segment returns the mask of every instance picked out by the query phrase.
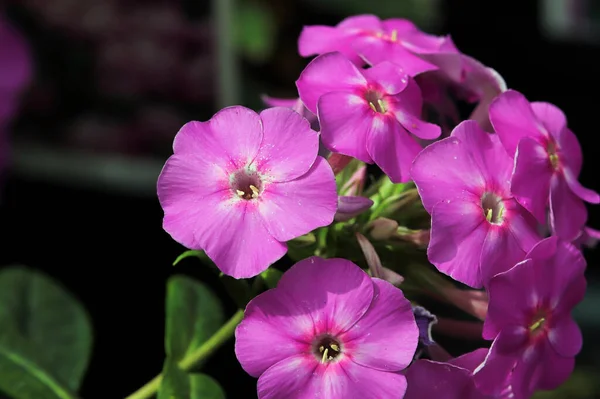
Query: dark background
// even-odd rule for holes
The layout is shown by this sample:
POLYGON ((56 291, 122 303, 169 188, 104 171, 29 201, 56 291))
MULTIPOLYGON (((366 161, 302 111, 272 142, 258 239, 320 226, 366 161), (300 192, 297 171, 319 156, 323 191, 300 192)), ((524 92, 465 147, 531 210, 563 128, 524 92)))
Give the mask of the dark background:
MULTIPOLYGON (((139 90, 124 94, 101 89, 108 83, 98 83, 99 70, 87 38, 72 28, 46 23, 53 2, 49 0, 42 8, 38 0, 8 4, 8 14, 32 45, 36 60, 36 76, 31 88, 25 93, 22 110, 13 126, 11 136, 13 144, 12 166, 5 174, 0 211, 3 240, 0 262, 3 266, 16 263, 38 268, 59 280, 84 303, 94 320, 95 342, 93 357, 81 392, 83 398, 115 398, 127 396, 160 371, 163 360, 164 299, 166 278, 175 273, 184 273, 209 282, 225 300, 228 315, 236 308, 223 294, 215 276, 191 258, 174 268, 170 264, 184 250, 161 229, 162 212, 151 185, 131 192, 111 184, 108 179, 87 179, 74 173, 84 167, 76 163, 60 168, 44 167, 30 148, 61 149, 91 157, 121 153, 132 159, 155 159, 159 168, 169 154, 172 138, 182 123, 190 119, 206 120, 219 108, 215 101, 215 58, 211 30, 214 26, 208 1, 184 1, 183 15, 203 30, 205 37, 191 43, 184 53, 202 52, 207 54, 195 85, 174 89, 139 90), (130 116, 149 104, 173 107, 178 113, 160 140, 144 136, 144 128, 131 128, 130 116), (73 119, 91 111, 99 118, 94 128, 103 128, 104 119, 137 139, 125 142, 114 140, 118 133, 102 131, 90 139, 79 132, 66 134, 73 119), (37 168, 26 162, 31 158, 40 162, 37 168)), ((600 47, 591 39, 551 39, 542 31, 540 3, 534 1, 511 2, 442 0, 439 23, 426 27, 432 32, 450 32, 459 49, 501 73, 510 87, 522 92, 531 100, 552 102, 564 110, 584 150, 584 167, 580 180, 583 185, 600 191, 598 172, 600 150, 597 144, 600 77, 596 60, 600 47)), ((352 12, 342 7, 316 8, 314 2, 273 0, 254 2, 269 11, 277 26, 272 48, 261 59, 241 53, 239 69, 242 75, 242 103, 258 108, 261 93, 294 97, 294 80, 307 61, 296 55, 296 39, 303 25, 322 24, 334 25, 352 12)), ((241 392, 254 392, 255 382, 236 364, 231 341, 207 363, 205 370, 221 382, 231 398, 247 397, 241 392)), ((592 365, 599 350, 592 338, 599 329, 600 319, 597 299, 599 250, 587 250, 591 295, 579 314, 587 339, 580 363, 592 365)), ((600 228, 600 207, 590 207, 589 225, 600 228)), ((127 1, 128 6, 141 8, 161 1, 127 1)), ((166 72, 181 76, 179 69, 166 72)), ((427 26, 426 17, 418 23, 427 26)), ((132 30, 120 37, 136 33, 132 30)))

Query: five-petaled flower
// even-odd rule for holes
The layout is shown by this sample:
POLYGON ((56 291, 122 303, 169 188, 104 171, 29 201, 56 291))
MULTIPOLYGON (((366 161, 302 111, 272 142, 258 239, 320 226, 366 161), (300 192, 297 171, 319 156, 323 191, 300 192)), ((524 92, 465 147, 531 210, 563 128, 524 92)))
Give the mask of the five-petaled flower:
POLYGON ((508 186, 512 171, 512 160, 506 153, 497 135, 484 132, 475 121, 464 121, 455 128, 450 137, 439 141, 425 148, 415 159, 411 172, 425 208, 432 215, 431 236, 428 248, 428 258, 440 271, 463 283, 473 287, 481 287, 497 273, 505 271, 520 260, 539 240, 534 217, 513 199, 508 186))
POLYGON ((163 227, 177 241, 190 249, 203 249, 222 272, 237 278, 245 278, 257 275, 283 256, 287 250, 285 242, 332 222, 337 206, 336 184, 332 170, 324 159, 318 156, 318 134, 310 128, 308 121, 292 110, 285 108, 270 108, 258 114, 244 107, 235 106, 221 110, 207 122, 190 122, 182 127, 174 142, 174 154, 168 159, 158 180, 158 196, 165 213, 163 227))
POLYGON ((299 262, 283 275, 277 287, 260 294, 247 305, 244 318, 236 330, 235 352, 242 366, 250 375, 258 377, 258 398, 263 399, 343 398, 348 399, 374 399, 402 397, 406 388, 406 379, 400 372, 411 363, 417 347, 419 334, 410 303, 403 295, 402 291, 385 281, 370 277, 352 262, 342 259, 324 259, 312 257, 299 262))
POLYGON ((360 70, 339 52, 323 54, 314 59, 301 74, 296 83, 301 100, 310 111, 317 114, 320 122, 322 143, 331 151, 354 157, 364 162, 371 163, 375 162, 394 182, 408 182, 410 165, 422 147, 413 136, 423 139, 435 139, 442 133, 440 127, 420 119, 422 103, 420 90, 414 81, 398 66, 387 61, 368 69, 360 70))

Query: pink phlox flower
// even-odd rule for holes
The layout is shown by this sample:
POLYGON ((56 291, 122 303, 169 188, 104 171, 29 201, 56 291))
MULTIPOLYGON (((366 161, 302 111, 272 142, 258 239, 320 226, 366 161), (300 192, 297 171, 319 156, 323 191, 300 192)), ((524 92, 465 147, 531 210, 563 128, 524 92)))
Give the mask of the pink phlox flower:
POLYGON ((517 201, 527 209, 542 223, 546 221, 546 209, 550 208, 550 227, 554 233, 567 241, 573 241, 579 234, 587 221, 587 212, 584 201, 595 204, 600 203, 600 194, 584 187, 577 181, 582 167, 582 151, 576 137, 568 127, 564 113, 554 105, 543 102, 529 102, 520 92, 509 90, 499 96, 490 106, 490 119, 507 152, 515 158, 514 173, 511 182, 511 190, 517 201))
POLYGON ((385 62, 368 69, 360 70, 338 51, 316 57, 303 71, 296 83, 300 97, 307 108, 318 115, 321 127, 321 141, 331 151, 354 157, 366 163, 376 163, 390 178, 393 182, 404 182, 409 180, 409 171, 412 161, 422 148, 414 138, 431 139, 440 136, 441 130, 439 126, 425 122, 420 118, 422 103, 420 90, 417 84, 396 64, 385 62))
POLYGON ((529 398, 537 390, 553 390, 566 381, 573 370, 575 358, 582 346, 581 331, 571 315, 571 311, 583 298, 586 290, 585 261, 579 250, 570 244, 552 236, 541 241, 525 256, 525 260, 517 264, 513 268, 494 277, 488 287, 490 299, 487 318, 484 323, 483 337, 488 340, 494 340, 486 358, 474 374, 475 382, 481 391, 492 394, 500 391, 508 377, 516 398, 529 398))
POLYGON ((498 395, 487 395, 480 392, 475 385, 472 376, 473 371, 483 362, 488 352, 488 348, 482 348, 445 362, 421 359, 416 361, 406 371, 408 386, 404 399, 420 399, 424 398, 441 399, 511 399, 512 388, 508 387, 498 395))
POLYGON ((385 281, 370 277, 352 262, 342 259, 324 259, 312 257, 299 262, 283 275, 277 287, 260 294, 247 305, 244 318, 236 330, 235 353, 245 371, 258 379, 258 399, 298 399, 321 398, 371 399, 402 397, 406 389, 406 380, 401 371, 410 364, 416 349, 419 335, 409 301, 403 296, 402 291, 385 281))
POLYGON ((592 228, 586 225, 582 230, 577 238, 573 242, 574 245, 579 248, 585 247, 588 248, 593 248, 597 245, 600 240, 600 231, 592 228))
POLYGON ((440 37, 424 33, 411 21, 404 19, 393 19, 381 20, 373 15, 359 15, 347 18, 334 27, 326 26, 305 26, 300 35, 298 45, 300 55, 305 56, 320 55, 330 52, 338 51, 342 53, 358 66, 363 66, 365 61, 371 65, 375 65, 384 61, 389 61, 399 64, 412 77, 424 72, 438 69, 440 65, 456 75, 460 74, 460 58, 453 56, 459 54, 450 37, 440 37))
POLYGON ((266 105, 270 107, 281 107, 290 108, 297 112, 308 120, 311 125, 311 128, 316 131, 320 130, 318 119, 316 115, 307 109, 299 98, 294 98, 290 99, 286 98, 277 98, 264 95, 261 98, 266 105))
POLYGON ((432 220, 430 240, 428 248, 428 258, 441 272, 471 287, 480 288, 494 275, 506 270, 520 260, 539 240, 535 219, 512 198, 509 188, 513 162, 502 146, 497 135, 484 132, 475 121, 464 121, 455 128, 450 137, 439 141, 425 148, 414 161, 411 173, 425 208, 431 215, 432 220))
POLYGON ((307 120, 291 109, 278 107, 265 110, 259 114, 245 107, 235 106, 223 109, 206 122, 190 122, 183 126, 175 138, 173 146, 174 153, 167 161, 158 180, 158 197, 165 214, 163 228, 177 241, 188 248, 204 250, 222 272, 237 278, 245 278, 257 275, 285 254, 287 250, 285 242, 332 222, 337 206, 337 198, 335 178, 326 160, 318 156, 318 134, 310 128, 307 120))

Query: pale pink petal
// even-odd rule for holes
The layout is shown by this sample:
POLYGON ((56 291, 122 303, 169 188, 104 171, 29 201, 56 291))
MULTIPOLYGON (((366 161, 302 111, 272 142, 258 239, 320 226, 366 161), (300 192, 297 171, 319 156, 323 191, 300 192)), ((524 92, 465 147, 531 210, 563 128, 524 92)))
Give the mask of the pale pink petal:
POLYGON ((340 336, 340 340, 344 342, 344 347, 353 361, 366 367, 384 371, 400 371, 409 365, 413 359, 418 344, 419 334, 410 302, 405 298, 401 290, 385 281, 374 278, 374 297, 370 307, 364 316, 347 331, 340 336))
POLYGON ((310 314, 304 313, 298 307, 298 303, 291 300, 282 290, 272 289, 259 295, 249 302, 245 310, 244 318, 235 331, 235 352, 238 360, 245 371, 254 377, 258 377, 273 365, 289 357, 309 351, 311 343, 305 341, 305 337, 311 336, 314 328, 310 314), (276 346, 277 350, 273 350, 276 346))
POLYGON ((319 375, 313 375, 319 363, 311 354, 300 354, 295 356, 289 357, 275 364, 266 370, 258 379, 257 387, 258 399, 307 399, 311 398, 309 391, 309 385, 320 377, 319 375))
POLYGON ((481 189, 485 184, 485 180, 472 157, 458 138, 450 137, 441 140, 424 148, 414 160, 411 170, 411 176, 417 187, 425 209, 431 213, 433 206, 445 199, 462 196, 464 192, 469 192, 478 197, 481 189))
POLYGON ((550 183, 553 173, 553 169, 549 159, 545 148, 538 142, 528 137, 524 137, 519 143, 515 157, 515 165, 514 172, 511 182, 511 191, 517 200, 522 206, 533 214, 540 223, 544 223, 547 219, 547 211, 550 187, 550 183))
POLYGON ((544 127, 552 137, 556 138, 560 137, 561 132, 567 125, 566 115, 557 107, 551 103, 543 102, 531 102, 531 107, 538 120, 544 127))
POLYGON ((373 112, 363 98, 354 94, 341 92, 332 92, 324 95, 318 100, 318 113, 321 126, 321 139, 324 145, 332 151, 353 157, 367 163, 372 163, 373 161, 366 148, 368 134, 372 127, 373 119, 373 112))
MULTIPOLYGON (((553 322, 548 334, 548 338, 553 350, 563 357, 574 357, 580 352, 583 344, 583 340, 581 331, 577 323, 571 317, 567 316, 553 322)), ((564 267, 569 265, 563 265, 564 267)))
POLYGON ((296 84, 300 97, 307 108, 312 112, 317 114, 317 102, 321 96, 327 93, 335 91, 351 91, 366 85, 367 81, 354 64, 342 54, 338 52, 334 52, 321 55, 312 60, 302 72, 296 84))
POLYGON ((202 203, 202 217, 197 219, 194 234, 194 238, 199 245, 190 248, 196 249, 202 248, 222 272, 235 278, 247 278, 255 276, 265 270, 287 252, 286 245, 276 240, 267 230, 254 202, 236 198, 225 202, 222 197, 215 194, 202 203))
POLYGON ((316 257, 311 257, 297 263, 284 273, 278 285, 277 289, 285 292, 298 303, 299 309, 312 315, 315 326, 315 334, 326 333, 334 336, 352 326, 365 314, 373 299, 373 284, 370 277, 360 268, 348 260, 335 258, 329 259, 323 259, 316 257), (310 293, 306 288, 310 286, 310 293))
POLYGON ((407 86, 410 78, 402 69, 401 67, 390 62, 382 62, 368 69, 365 69, 362 73, 368 80, 379 84, 388 95, 394 95, 404 90, 407 86))
POLYGON ((563 177, 556 173, 551 180, 550 191, 550 225, 555 234, 567 241, 572 241, 577 237, 587 221, 587 210, 583 201, 573 193, 563 177))
POLYGON ((470 399, 469 397, 465 397, 465 393, 469 391, 473 384, 471 380, 470 373, 466 370, 448 363, 437 362, 429 360, 419 360, 410 366, 406 375, 408 386, 404 399, 421 399, 425 398, 440 399, 470 399))
POLYGON ((311 169, 304 175, 294 180, 278 183, 268 183, 261 194, 258 209, 270 234, 279 241, 284 242, 305 234, 319 227, 326 226, 332 223, 337 207, 337 197, 335 177, 325 158, 317 157, 311 169))
POLYGON ((535 116, 528 100, 520 93, 514 90, 507 90, 501 94, 490 104, 489 111, 490 120, 495 130, 509 155, 514 157, 519 140, 523 137, 530 137, 542 141, 544 136, 540 130, 540 125, 535 116))
MULTIPOLYGON (((211 174, 207 176, 202 176, 205 168, 209 166, 211 170, 219 170, 219 178, 226 178, 224 176, 235 171, 237 167, 233 160, 231 154, 223 147, 226 143, 222 141, 223 135, 213 131, 210 127, 209 122, 201 122, 194 121, 184 124, 174 138, 173 149, 175 155, 182 156, 185 162, 198 164, 197 169, 199 174, 196 179, 205 183, 210 184, 211 174)), ((261 135, 256 139, 260 141, 262 137, 262 127, 259 125, 256 126, 261 135)))
POLYGON ((436 266, 440 272, 448 275, 458 281, 475 288, 480 288, 483 284, 480 268, 481 249, 487 234, 487 228, 481 207, 471 198, 458 198, 450 200, 441 201, 433 207, 432 218, 431 239, 427 252, 430 262, 436 266))
POLYGON ((373 160, 394 183, 406 182, 410 180, 410 170, 413 161, 422 148, 410 134, 394 119, 387 116, 381 116, 377 115, 374 119, 367 141, 367 151, 373 160))
POLYGON ((564 177, 569 187, 574 194, 581 199, 589 203, 596 204, 600 204, 600 195, 596 191, 583 187, 569 169, 564 168, 563 174, 564 172, 564 177))
MULTIPOLYGON (((228 157, 236 168, 241 168, 253 160, 257 153, 263 138, 263 130, 262 123, 258 114, 250 109, 240 106, 233 106, 222 109, 218 112, 207 122, 213 135, 205 138, 217 152, 217 146, 221 149, 220 151, 228 157)), ((174 152, 182 151, 181 147, 185 144, 177 141, 174 144, 174 152)))
POLYGON ((290 109, 279 107, 263 110, 260 115, 264 128, 263 141, 254 162, 259 173, 268 176, 269 180, 279 182, 293 180, 305 174, 311 167, 317 155, 319 143, 318 133, 311 129, 308 121, 296 112, 290 109))

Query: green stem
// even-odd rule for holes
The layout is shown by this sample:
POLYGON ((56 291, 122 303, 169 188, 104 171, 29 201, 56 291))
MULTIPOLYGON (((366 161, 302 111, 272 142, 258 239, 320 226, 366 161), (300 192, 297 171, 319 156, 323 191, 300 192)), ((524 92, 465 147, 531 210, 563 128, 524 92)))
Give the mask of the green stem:
MULTIPOLYGON (((225 342, 232 337, 236 327, 241 321, 245 312, 240 309, 217 331, 205 342, 195 350, 183 358, 178 364, 181 369, 188 371, 192 369, 197 364, 211 355, 225 342)), ((145 399, 152 398, 158 390, 162 381, 163 375, 159 374, 135 392, 124 399, 145 399)))

